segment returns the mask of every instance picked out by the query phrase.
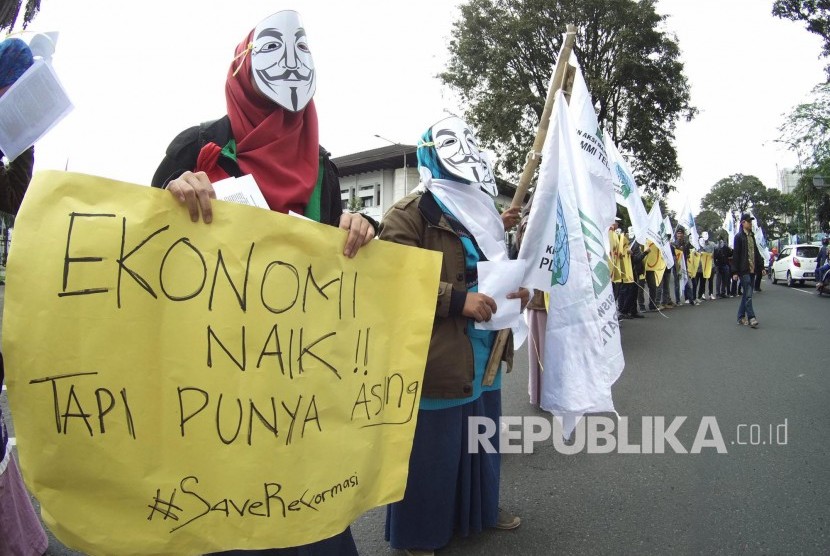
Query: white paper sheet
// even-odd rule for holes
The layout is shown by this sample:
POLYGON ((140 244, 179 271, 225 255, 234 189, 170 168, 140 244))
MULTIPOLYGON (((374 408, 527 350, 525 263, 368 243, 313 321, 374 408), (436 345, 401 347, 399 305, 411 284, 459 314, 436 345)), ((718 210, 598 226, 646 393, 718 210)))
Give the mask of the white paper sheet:
POLYGON ((521 299, 507 299, 505 295, 518 291, 524 270, 523 261, 513 260, 504 261, 487 261, 478 263, 478 291, 493 298, 497 305, 497 312, 493 314, 490 321, 475 324, 476 329, 489 330, 498 330, 520 326, 521 299))
POLYGON ((213 184, 214 189, 219 200, 254 206, 270 210, 270 209, 255 180, 252 175, 246 175, 238 178, 234 177, 227 178, 213 184))
POLYGON ((34 144, 71 111, 73 106, 49 62, 39 59, 12 85, 0 99, 0 148, 6 157, 11 161, 34 144))

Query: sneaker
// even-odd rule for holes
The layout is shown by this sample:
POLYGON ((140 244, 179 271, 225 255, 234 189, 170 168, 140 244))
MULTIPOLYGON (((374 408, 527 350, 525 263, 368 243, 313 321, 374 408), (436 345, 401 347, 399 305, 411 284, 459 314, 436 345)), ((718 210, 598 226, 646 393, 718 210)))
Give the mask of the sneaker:
POLYGON ((709 298, 710 300, 714 300, 716 299, 714 295, 713 294, 709 294, 709 298))
POLYGON ((425 550, 407 549, 404 551, 406 556, 434 556, 435 552, 432 550, 425 550))
POLYGON ((759 324, 758 320, 754 317, 750 318, 752 319, 749 319, 749 326, 753 328, 757 328, 759 324))
POLYGON ((701 305, 701 300, 697 299, 695 300, 694 301, 694 305, 698 306, 701 305))
POLYGON ((747 318, 745 317, 741 317, 737 322, 738 325, 747 325, 749 324, 747 318))
POLYGON ((691 305, 691 304, 690 300, 686 299, 688 300, 685 300, 685 304, 687 305, 691 305))
POLYGON ((518 528, 521 523, 521 519, 517 516, 512 515, 500 508, 499 509, 497 522, 493 527, 499 530, 512 530, 518 528))
POLYGON ((669 303, 665 305, 661 308, 665 310, 672 309, 674 308, 674 304, 673 303, 669 303))

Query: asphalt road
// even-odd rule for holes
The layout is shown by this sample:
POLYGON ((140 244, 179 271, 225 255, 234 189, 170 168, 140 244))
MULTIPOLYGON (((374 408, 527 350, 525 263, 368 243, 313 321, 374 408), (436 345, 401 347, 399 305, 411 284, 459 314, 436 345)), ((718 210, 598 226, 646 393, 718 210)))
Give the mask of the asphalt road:
MULTIPOLYGON (((763 282, 764 292, 755 295, 755 309, 761 324, 757 330, 735 325, 738 299, 708 301, 697 307, 684 307, 623 323, 623 344, 627 367, 613 390, 618 413, 629 418, 629 442, 640 443, 642 418, 663 416, 667 424, 680 415, 687 417, 676 436, 684 448, 690 449, 703 417, 713 416, 728 454, 708 447, 698 454, 665 453, 661 454, 559 454, 550 443, 538 444, 533 454, 503 456, 501 504, 524 518, 521 528, 511 532, 490 531, 472 538, 455 540, 439 555, 661 554, 830 554, 830 376, 828 372, 830 297, 818 298, 809 286, 791 289, 763 282), (783 428, 776 427, 786 422, 786 445, 781 445, 783 428)), ((504 380, 503 405, 504 415, 545 415, 529 406, 526 393, 527 361, 525 348, 517 356, 517 370, 504 380)), ((384 508, 365 513, 352 527, 362 555, 399 555, 383 541, 384 508)), ((49 554, 75 554, 52 539, 49 554)))

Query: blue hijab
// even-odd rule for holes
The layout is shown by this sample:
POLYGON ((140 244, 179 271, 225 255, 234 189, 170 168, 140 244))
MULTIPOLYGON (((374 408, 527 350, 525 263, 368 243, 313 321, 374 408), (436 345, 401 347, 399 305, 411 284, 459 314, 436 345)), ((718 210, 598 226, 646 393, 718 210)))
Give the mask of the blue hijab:
POLYGON ((461 183, 470 184, 470 181, 452 175, 447 172, 441 164, 434 145, 431 128, 422 135, 417 147, 417 158, 419 167, 425 167, 430 171, 433 179, 439 179, 448 180, 461 183))
POLYGON ((34 62, 32 53, 27 44, 22 40, 15 38, 11 38, 0 42, 0 88, 10 86, 30 68, 34 62))

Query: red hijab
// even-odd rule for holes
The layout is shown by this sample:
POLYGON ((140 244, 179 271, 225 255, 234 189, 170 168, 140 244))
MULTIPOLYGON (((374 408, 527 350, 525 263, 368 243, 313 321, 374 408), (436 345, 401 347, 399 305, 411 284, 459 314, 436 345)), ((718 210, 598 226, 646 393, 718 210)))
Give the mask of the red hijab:
MULTIPOLYGON (((303 214, 316 184, 319 167, 319 141, 317 113, 312 99, 302 111, 294 112, 284 109, 258 92, 252 81, 251 57, 249 52, 245 52, 241 59, 237 57, 231 64, 226 83, 226 102, 233 135, 237 145, 237 162, 243 173, 253 175, 271 209, 285 214, 290 210, 303 214)), ((235 56, 239 56, 247 49, 252 37, 253 31, 237 46, 235 56)))

